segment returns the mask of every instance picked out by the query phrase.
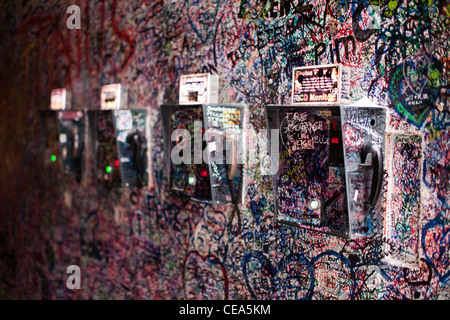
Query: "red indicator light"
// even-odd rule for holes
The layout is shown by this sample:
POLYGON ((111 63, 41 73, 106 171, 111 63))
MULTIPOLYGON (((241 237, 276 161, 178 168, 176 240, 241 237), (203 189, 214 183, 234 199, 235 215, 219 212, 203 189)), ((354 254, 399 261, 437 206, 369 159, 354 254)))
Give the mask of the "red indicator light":
POLYGON ((119 160, 115 160, 115 166, 118 167, 119 165, 119 160))
POLYGON ((203 177, 207 177, 208 176, 208 172, 205 170, 204 170, 200 172, 200 175, 203 177))
POLYGON ((339 138, 333 137, 335 138, 331 138, 331 143, 336 144, 340 143, 339 142, 339 138))

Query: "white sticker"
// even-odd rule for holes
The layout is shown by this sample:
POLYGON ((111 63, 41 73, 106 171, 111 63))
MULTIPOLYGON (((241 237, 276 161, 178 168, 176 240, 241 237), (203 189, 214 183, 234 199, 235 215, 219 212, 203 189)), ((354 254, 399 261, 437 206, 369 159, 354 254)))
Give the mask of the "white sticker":
POLYGON ((214 141, 212 141, 208 143, 208 151, 211 152, 215 151, 216 149, 216 142, 214 141))
POLYGON ((103 110, 114 109, 120 109, 121 105, 121 84, 108 84, 110 85, 106 85, 102 86, 101 91, 101 109, 103 110))
POLYGON ((121 142, 125 143, 127 136, 127 134, 123 131, 119 131, 117 138, 118 141, 121 142))
POLYGON ((120 130, 131 130, 133 127, 133 122, 132 115, 130 110, 119 110, 117 116, 117 129, 120 130))
POLYGON ((354 197, 353 196, 353 201, 356 202, 358 198, 359 191, 357 190, 355 190, 354 197))
POLYGON ((65 133, 61 133, 59 136, 60 143, 66 143, 67 141, 67 135, 65 133))

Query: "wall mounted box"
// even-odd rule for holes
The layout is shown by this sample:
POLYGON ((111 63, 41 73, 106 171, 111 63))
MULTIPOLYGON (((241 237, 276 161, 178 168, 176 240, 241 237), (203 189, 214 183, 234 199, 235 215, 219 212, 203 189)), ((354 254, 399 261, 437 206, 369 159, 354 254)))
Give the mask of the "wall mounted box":
POLYGON ((42 137, 44 142, 45 162, 47 166, 56 166, 65 174, 75 174, 75 177, 78 182, 81 181, 84 164, 85 126, 85 112, 80 110, 62 111, 48 111, 41 111, 40 115, 41 117, 42 137))
POLYGON ((210 174, 212 205, 233 204, 238 204, 243 202, 244 191, 242 193, 245 178, 243 167, 245 162, 246 148, 245 144, 246 132, 246 107, 243 105, 203 105, 204 125, 207 148, 207 155, 210 174))
POLYGON ((421 133, 390 130, 386 133, 386 138, 388 177, 386 203, 387 202, 384 231, 384 236, 386 241, 384 250, 386 254, 385 261, 395 265, 399 265, 405 267, 418 267, 420 262, 421 232, 422 203, 421 193, 423 189, 422 181, 423 155, 423 136, 421 133))
POLYGON ((85 112, 80 110, 74 110, 70 111, 58 111, 58 119, 59 139, 61 151, 61 156, 63 172, 67 174, 75 172, 77 181, 80 181, 82 176, 83 164, 84 157, 83 157, 85 145, 85 112))
POLYGON ((67 175, 74 174, 77 181, 81 181, 84 164, 83 162, 85 134, 85 114, 83 110, 71 110, 71 92, 65 88, 59 88, 51 91, 50 104, 50 110, 40 110, 41 133, 44 146, 44 162, 47 167, 57 167, 59 171, 67 175))
POLYGON ((115 110, 123 108, 128 105, 128 95, 127 90, 120 82, 115 84, 110 84, 102 86, 101 91, 101 106, 100 106, 102 110, 115 110))
POLYGON ((96 176, 104 185, 112 187, 135 187, 140 188, 148 185, 148 159, 147 155, 148 143, 147 134, 148 130, 147 117, 147 111, 144 109, 126 109, 128 101, 128 91, 121 83, 102 85, 101 92, 101 110, 95 110, 89 111, 89 125, 94 157, 96 176))
POLYGON ((165 153, 165 158, 170 184, 170 192, 174 195, 188 198, 199 201, 205 201, 214 205, 231 203, 237 204, 242 202, 243 166, 245 150, 243 143, 244 129, 245 106, 239 105, 226 105, 199 104, 195 105, 161 105, 165 153), (186 156, 190 160, 178 163, 172 159, 172 154, 186 156), (174 133, 175 129, 181 129, 180 134, 174 133))
POLYGON ((385 133, 387 108, 376 106, 368 100, 363 100, 351 105, 329 106, 283 106, 267 105, 268 129, 279 129, 279 171, 274 177, 274 188, 278 222, 344 237, 357 238, 369 236, 380 230, 379 217, 383 212, 379 201, 383 184, 384 170, 385 133))
POLYGON ((108 187, 119 187, 121 184, 121 178, 118 154, 117 150, 116 135, 114 123, 114 115, 112 110, 88 110, 89 128, 89 133, 91 141, 92 152, 94 161, 94 174, 99 182, 108 187))
POLYGON ((349 101, 350 89, 350 69, 340 64, 328 64, 330 65, 307 66, 293 68, 292 91, 292 105, 305 105, 309 106, 316 105, 338 105, 349 101))
POLYGON ((56 167, 58 171, 62 171, 62 163, 60 157, 61 152, 60 151, 59 138, 58 121, 57 112, 49 110, 39 110, 41 133, 41 139, 43 148, 44 158, 44 164, 46 168, 56 167))
POLYGON ((51 98, 50 109, 53 110, 70 110, 72 106, 72 96, 70 91, 65 88, 58 88, 60 89, 55 89, 51 91, 51 98))
POLYGON ((139 187, 147 186, 148 182, 147 143, 147 111, 139 109, 121 110, 94 110, 88 111, 90 132, 92 144, 94 159, 95 174, 100 182, 106 186, 113 187, 139 187))
POLYGON ((179 104, 214 104, 218 103, 219 75, 212 75, 208 73, 203 74, 182 75, 180 79, 179 98, 179 104))
POLYGON ((148 185, 148 181, 147 132, 149 130, 147 120, 147 110, 139 109, 132 109, 128 110, 114 110, 114 116, 117 147, 119 154, 119 159, 122 183, 123 187, 142 187, 148 185))

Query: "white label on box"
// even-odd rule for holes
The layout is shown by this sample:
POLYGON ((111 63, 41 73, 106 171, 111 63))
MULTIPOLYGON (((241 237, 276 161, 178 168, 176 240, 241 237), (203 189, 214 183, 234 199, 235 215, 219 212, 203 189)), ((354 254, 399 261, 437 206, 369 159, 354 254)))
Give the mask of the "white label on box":
POLYGON ((116 121, 118 130, 129 130, 133 129, 133 122, 132 115, 130 110, 119 110, 117 114, 116 121))
POLYGON ((185 75, 181 76, 180 82, 179 103, 182 104, 200 104, 217 103, 218 99, 218 89, 219 77, 216 75, 211 75, 206 73, 204 74, 199 74, 185 75))
POLYGON ((117 140, 120 142, 125 143, 127 136, 127 134, 123 131, 119 131, 118 135, 117 136, 117 140))
POLYGON ((216 145, 215 141, 211 141, 213 142, 209 142, 208 145, 208 150, 209 152, 213 152, 216 151, 216 145))
POLYGON ((331 64, 329 65, 321 65, 315 66, 297 67, 293 69, 292 103, 300 105, 339 105, 341 96, 341 71, 340 64, 331 64))
POLYGON ((357 202, 358 198, 359 191, 357 190, 355 190, 353 200, 355 202, 357 202))
POLYGON ((101 109, 104 110, 116 109, 120 109, 121 105, 121 84, 109 84, 111 85, 106 85, 102 86, 101 93, 101 109))
POLYGON ((67 141, 67 135, 65 133, 61 133, 59 136, 60 143, 66 143, 67 141))
POLYGON ((61 88, 59 89, 55 89, 51 91, 51 98, 50 109, 53 110, 65 110, 70 108, 70 94, 65 88, 61 88))

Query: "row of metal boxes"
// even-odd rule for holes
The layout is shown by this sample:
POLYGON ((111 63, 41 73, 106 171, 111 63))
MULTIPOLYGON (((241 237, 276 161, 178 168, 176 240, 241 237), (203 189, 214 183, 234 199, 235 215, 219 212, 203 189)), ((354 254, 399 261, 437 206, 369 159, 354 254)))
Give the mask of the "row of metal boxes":
POLYGON ((88 142, 85 136, 89 134, 94 163, 95 175, 100 182, 106 186, 141 187, 148 185, 147 142, 149 129, 147 125, 147 110, 131 109, 129 110, 99 110, 41 111, 42 136, 44 144, 44 158, 47 165, 58 167, 65 174, 74 175, 77 182, 81 181, 85 167, 85 153, 88 142))
MULTIPOLYGON (((298 226, 326 233, 353 238, 373 234, 382 207, 379 202, 384 179, 385 136, 387 108, 366 104, 337 106, 300 106, 266 105, 269 153, 271 166, 277 166, 269 173, 273 179, 275 205, 279 222, 298 226)), ((246 125, 248 113, 245 105, 192 104, 188 105, 161 105, 161 112, 164 143, 164 155, 171 194, 217 205, 240 204, 245 196, 246 166, 248 154, 246 125)), ((65 173, 74 175, 79 182, 82 177, 84 165, 83 154, 86 145, 85 132, 90 133, 95 175, 102 184, 112 187, 144 187, 148 185, 149 173, 147 152, 150 135, 150 126, 145 109, 122 109, 118 110, 96 110, 46 111, 41 113, 46 151, 46 162, 60 166, 65 173)))

